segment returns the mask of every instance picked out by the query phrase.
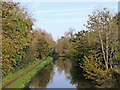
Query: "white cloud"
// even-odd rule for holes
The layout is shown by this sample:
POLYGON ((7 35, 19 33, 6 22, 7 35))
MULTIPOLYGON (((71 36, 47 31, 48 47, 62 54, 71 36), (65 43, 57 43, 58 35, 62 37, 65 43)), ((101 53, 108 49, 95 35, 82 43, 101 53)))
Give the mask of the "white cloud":
MULTIPOLYGON (((120 0, 14 0, 12 1, 23 2, 118 2, 120 0)), ((8 0, 3 0, 6 1, 8 0)))
POLYGON ((32 12, 35 13, 48 13, 59 12, 72 11, 87 10, 91 9, 93 8, 82 8, 78 9, 68 9, 56 10, 39 10, 32 12))
MULTIPOLYGON (((68 9, 54 10, 38 10, 33 12, 33 14, 38 13, 36 14, 41 13, 50 13, 61 12, 74 11, 82 11, 89 10, 93 9, 94 11, 95 7, 91 8, 84 8, 72 9, 68 9)), ((72 14, 73 16, 73 13, 65 13, 62 15, 71 15, 72 14)), ((98 6, 96 6, 96 9, 99 8, 105 7, 101 5, 98 6)), ((118 9, 116 7, 112 6, 108 8, 114 9, 118 9)))
POLYGON ((62 16, 75 15, 83 15, 81 16, 86 15, 89 13, 91 13, 86 11, 87 12, 80 12, 76 11, 78 12, 69 12, 57 13, 53 14, 58 16, 62 16))
POLYGON ((49 20, 51 19, 48 20, 39 21, 46 24, 53 23, 69 23, 80 22, 84 22, 89 18, 87 17, 82 17, 80 18, 67 19, 59 19, 58 20, 56 19, 49 20))

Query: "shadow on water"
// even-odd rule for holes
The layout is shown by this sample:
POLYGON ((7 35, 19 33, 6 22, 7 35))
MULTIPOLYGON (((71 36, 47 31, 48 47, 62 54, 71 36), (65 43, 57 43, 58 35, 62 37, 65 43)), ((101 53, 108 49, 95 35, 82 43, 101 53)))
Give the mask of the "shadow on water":
POLYGON ((51 63, 48 65, 47 65, 43 68, 33 77, 29 83, 30 84, 27 84, 25 88, 91 88, 95 86, 91 83, 91 81, 90 80, 86 80, 82 74, 82 71, 80 67, 79 68, 79 64, 78 62, 74 62, 69 59, 65 58, 60 58, 56 60, 55 60, 51 63))
POLYGON ((81 69, 78 61, 74 61, 76 62, 72 62, 72 66, 70 72, 70 77, 69 78, 71 79, 71 83, 74 84, 78 85, 77 86, 77 88, 94 88, 94 85, 93 85, 91 80, 85 79, 85 77, 83 75, 83 70, 81 69))
POLYGON ((52 78, 54 73, 53 72, 53 64, 52 63, 48 65, 47 65, 38 72, 31 80, 26 86, 25 88, 43 88, 47 87, 47 86, 49 82, 52 78))

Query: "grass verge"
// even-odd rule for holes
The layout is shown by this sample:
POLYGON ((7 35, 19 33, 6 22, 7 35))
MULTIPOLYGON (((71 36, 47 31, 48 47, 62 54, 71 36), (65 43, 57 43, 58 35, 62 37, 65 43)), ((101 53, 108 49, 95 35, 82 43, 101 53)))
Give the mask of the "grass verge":
POLYGON ((21 75, 32 68, 33 68, 31 71, 26 74, 15 81, 6 87, 7 88, 24 88, 27 83, 29 83, 29 82, 31 79, 37 72, 38 71, 47 64, 51 62, 50 61, 54 60, 51 58, 53 57, 48 57, 48 59, 44 61, 43 60, 39 60, 33 63, 26 68, 24 69, 22 69, 11 75, 7 76, 2 79, 2 84, 3 86, 7 84, 9 82, 13 80, 21 75), (36 67, 34 69, 33 67, 38 64, 39 63, 41 64, 36 67))

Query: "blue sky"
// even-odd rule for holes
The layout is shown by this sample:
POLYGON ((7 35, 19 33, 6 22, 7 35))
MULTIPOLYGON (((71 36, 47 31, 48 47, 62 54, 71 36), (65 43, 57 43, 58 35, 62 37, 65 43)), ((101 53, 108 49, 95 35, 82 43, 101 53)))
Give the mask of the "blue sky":
POLYGON ((104 7, 108 7, 109 11, 110 9, 112 13, 117 13, 118 9, 118 2, 86 2, 37 2, 31 1, 33 2, 21 2, 20 4, 25 7, 29 9, 27 10, 33 11, 33 19, 34 17, 36 19, 36 23, 35 21, 33 28, 38 28, 45 29, 47 32, 52 34, 53 38, 55 41, 59 38, 64 35, 64 32, 68 31, 71 27, 76 29, 76 32, 86 28, 83 25, 84 23, 85 25, 88 18, 88 14, 91 14, 94 10, 96 8, 104 7))

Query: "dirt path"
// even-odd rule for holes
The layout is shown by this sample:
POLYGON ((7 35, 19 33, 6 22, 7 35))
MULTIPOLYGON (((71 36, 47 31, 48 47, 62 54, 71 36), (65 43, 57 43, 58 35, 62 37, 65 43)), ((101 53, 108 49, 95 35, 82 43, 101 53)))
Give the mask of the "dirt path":
MULTIPOLYGON (((2 88, 0 88, 0 90, 1 90, 9 85, 32 70, 33 69, 39 65, 41 62, 36 65, 34 67, 27 71, 27 72, 24 73, 18 77, 11 81, 9 83, 3 86, 2 88)), ((45 61, 45 60, 44 60, 45 61)), ((43 62, 43 61, 42 62, 43 62)))

